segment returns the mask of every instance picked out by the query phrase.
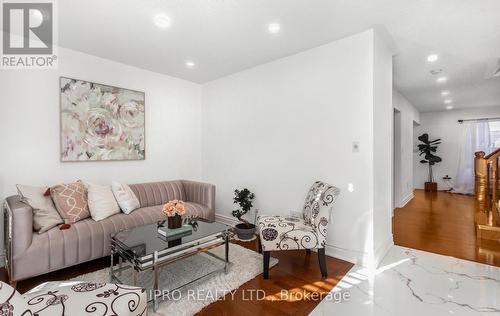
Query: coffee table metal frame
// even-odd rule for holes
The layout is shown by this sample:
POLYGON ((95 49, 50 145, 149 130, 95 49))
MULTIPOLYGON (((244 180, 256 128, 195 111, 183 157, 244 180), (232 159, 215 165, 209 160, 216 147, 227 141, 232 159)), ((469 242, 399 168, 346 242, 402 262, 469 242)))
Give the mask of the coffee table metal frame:
POLYGON ((151 254, 146 254, 142 256, 138 256, 128 247, 113 235, 111 239, 111 250, 110 279, 111 283, 115 282, 123 284, 119 277, 121 276, 123 271, 131 269, 133 274, 133 286, 137 285, 139 272, 149 271, 153 272, 152 297, 153 307, 155 312, 157 311, 160 297, 164 295, 160 293, 158 276, 160 268, 176 261, 184 259, 203 252, 223 262, 224 266, 207 274, 190 281, 174 289, 167 289, 171 292, 178 290, 192 283, 216 273, 223 272, 227 274, 231 264, 229 260, 229 227, 224 231, 220 232, 204 237, 170 248, 155 251, 151 254), (225 258, 222 258, 208 251, 210 249, 221 245, 225 243, 225 258), (114 268, 114 255, 118 255, 118 268, 114 268))

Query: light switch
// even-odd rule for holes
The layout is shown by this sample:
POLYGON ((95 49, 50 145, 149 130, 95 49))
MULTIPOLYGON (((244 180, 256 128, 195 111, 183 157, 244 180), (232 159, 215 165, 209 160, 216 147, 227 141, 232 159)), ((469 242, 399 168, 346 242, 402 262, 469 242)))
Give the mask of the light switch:
POLYGON ((352 193, 353 191, 354 193, 354 185, 351 183, 349 183, 347 187, 347 190, 352 193))

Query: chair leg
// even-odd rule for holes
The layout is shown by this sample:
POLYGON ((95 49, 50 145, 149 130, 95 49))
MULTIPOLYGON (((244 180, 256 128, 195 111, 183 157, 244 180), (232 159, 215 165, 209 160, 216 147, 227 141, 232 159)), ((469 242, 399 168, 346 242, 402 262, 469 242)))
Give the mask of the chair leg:
POLYGON ((269 271, 270 255, 270 251, 264 251, 263 254, 263 275, 264 279, 268 279, 269 277, 269 271))
POLYGON ((262 246, 261 241, 259 236, 257 237, 258 241, 258 253, 262 254, 262 246))
POLYGON ((318 251, 318 256, 321 273, 323 277, 327 277, 327 271, 325 253, 325 248, 319 248, 318 251))

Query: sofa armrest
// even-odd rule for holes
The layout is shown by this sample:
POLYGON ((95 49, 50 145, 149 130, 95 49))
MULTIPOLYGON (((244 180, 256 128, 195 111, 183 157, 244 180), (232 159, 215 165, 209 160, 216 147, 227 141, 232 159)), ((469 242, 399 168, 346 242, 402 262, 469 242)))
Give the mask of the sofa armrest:
MULTIPOLYGON (((21 201, 20 196, 9 196, 5 202, 6 207, 4 211, 7 212, 4 217, 5 220, 4 225, 5 233, 4 235, 7 239, 3 241, 7 247, 9 242, 8 238, 10 237, 11 249, 6 249, 12 253, 7 253, 9 256, 14 257, 22 253, 29 248, 32 242, 33 232, 33 211, 31 207, 21 201)), ((12 260, 8 263, 12 265, 12 260)), ((6 259, 11 260, 11 258, 6 259)))
POLYGON ((183 187, 188 201, 198 203, 203 205, 209 208, 213 213, 213 219, 215 219, 215 195, 216 189, 215 185, 206 183, 187 180, 182 180, 183 187))

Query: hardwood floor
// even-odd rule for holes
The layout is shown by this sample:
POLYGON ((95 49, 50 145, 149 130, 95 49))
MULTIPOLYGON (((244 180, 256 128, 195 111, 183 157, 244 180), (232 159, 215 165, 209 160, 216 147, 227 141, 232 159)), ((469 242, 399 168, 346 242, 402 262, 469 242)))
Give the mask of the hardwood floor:
MULTIPOLYGON (((315 292, 322 296, 326 295, 352 267, 351 263, 327 256, 328 278, 322 278, 320 271, 317 254, 313 252, 307 255, 305 251, 284 251, 280 252, 272 252, 272 256, 279 259, 279 264, 270 269, 270 276, 269 280, 264 280, 261 274, 244 284, 235 292, 233 297, 229 294, 224 298, 204 308, 198 315, 236 315, 240 316, 249 315, 308 315, 321 300, 306 299, 297 301, 280 301, 280 294, 282 290, 311 294, 315 292), (257 294, 261 299, 256 299, 257 294), (255 290, 261 290, 258 294, 255 290)), ((18 282, 17 289, 22 293, 41 283, 48 281, 69 279, 79 275, 95 271, 109 266, 109 257, 103 258, 30 279, 18 282)), ((245 247, 257 251, 257 242, 233 242, 245 247)), ((6 282, 6 274, 3 267, 0 271, 0 279, 6 282)))
POLYGON ((416 190, 414 199, 409 202, 405 207, 395 210, 393 221, 393 232, 395 244, 431 252, 492 265, 500 266, 500 241, 476 241, 474 221, 476 206, 474 197, 444 192, 430 193, 420 190, 416 190))
MULTIPOLYGON (((327 256, 327 263, 328 277, 323 279, 320 271, 317 253, 313 252, 309 254, 303 251, 290 251, 272 252, 271 256, 279 259, 279 264, 269 270, 269 280, 264 280, 261 274, 243 285, 237 290, 233 300, 227 294, 224 300, 220 300, 204 308, 198 315, 236 315, 240 316, 251 315, 308 315, 321 300, 316 300, 284 301, 280 300, 280 294, 282 290, 306 292, 310 294, 314 292, 324 296, 336 285, 351 268, 354 264, 327 256), (264 291, 266 297, 262 300, 249 300, 247 296, 256 288, 264 291)), ((245 247, 257 251, 257 243, 249 243, 235 242, 245 247)))

